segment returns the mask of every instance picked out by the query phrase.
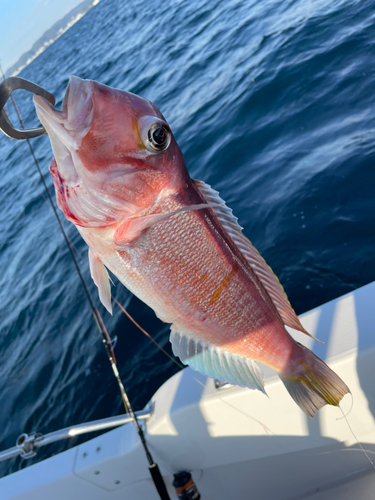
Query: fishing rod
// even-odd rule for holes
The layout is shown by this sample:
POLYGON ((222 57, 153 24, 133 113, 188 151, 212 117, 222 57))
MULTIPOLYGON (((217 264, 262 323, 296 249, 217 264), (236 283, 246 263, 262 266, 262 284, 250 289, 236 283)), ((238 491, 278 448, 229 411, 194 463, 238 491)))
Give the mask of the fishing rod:
POLYGON ((101 336, 112 370, 117 382, 126 413, 130 413, 132 418, 145 453, 148 463, 148 467, 153 481, 161 500, 170 500, 165 484, 158 465, 154 461, 147 445, 142 427, 140 426, 136 415, 132 407, 118 371, 116 359, 114 353, 114 343, 110 338, 100 314, 93 302, 73 251, 70 241, 62 224, 54 204, 45 179, 34 151, 29 139, 46 134, 44 127, 40 127, 35 129, 26 129, 12 92, 17 89, 22 89, 35 94, 40 95, 45 98, 53 105, 55 104, 55 99, 53 95, 41 87, 25 79, 13 77, 6 79, 0 63, 0 70, 3 80, 0 86, 0 130, 9 137, 16 140, 26 140, 36 167, 47 195, 50 204, 66 244, 90 306, 91 311, 96 325, 101 336), (19 121, 21 129, 15 128, 11 123, 4 109, 4 106, 10 97, 19 121))

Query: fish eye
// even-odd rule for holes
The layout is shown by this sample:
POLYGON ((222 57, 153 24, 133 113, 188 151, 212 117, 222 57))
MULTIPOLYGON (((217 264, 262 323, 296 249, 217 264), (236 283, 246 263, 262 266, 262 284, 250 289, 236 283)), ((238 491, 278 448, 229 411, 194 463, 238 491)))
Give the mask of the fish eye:
POLYGON ((157 152, 163 151, 168 148, 171 140, 171 133, 169 128, 165 123, 158 122, 151 125, 148 131, 148 142, 147 146, 153 151, 159 151, 157 152))
POLYGON ((145 148, 152 153, 159 153, 165 151, 169 146, 171 142, 172 134, 168 124, 163 120, 154 116, 142 116, 138 121, 138 129, 140 137, 145 148))

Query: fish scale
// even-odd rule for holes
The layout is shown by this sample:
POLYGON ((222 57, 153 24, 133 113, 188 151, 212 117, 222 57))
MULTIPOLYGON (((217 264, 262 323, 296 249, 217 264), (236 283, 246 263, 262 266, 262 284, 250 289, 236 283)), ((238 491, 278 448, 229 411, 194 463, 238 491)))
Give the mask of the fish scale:
POLYGON ((101 300, 108 311, 112 310, 109 276, 106 267, 132 292, 151 307, 161 320, 172 324, 170 338, 174 354, 194 369, 224 381, 264 391, 263 377, 255 361, 260 361, 276 370, 293 399, 307 415, 312 416, 325 404, 338 405, 343 396, 350 391, 343 381, 321 360, 290 336, 285 325, 311 336, 303 327, 290 304, 279 281, 247 238, 243 235, 235 217, 215 190, 203 182, 190 179, 182 154, 162 114, 152 103, 135 95, 94 82, 72 77, 60 112, 41 97, 34 97, 37 113, 50 138, 55 157, 50 168, 53 177, 58 204, 68 220, 74 223, 89 247, 90 270, 101 300))
MULTIPOLYGON (((120 279, 127 288, 152 306, 158 316, 186 332, 199 332, 199 340, 218 345, 229 345, 237 341, 241 341, 241 354, 254 359, 259 349, 256 340, 253 344, 244 342, 248 336, 268 324, 274 329, 277 322, 283 335, 284 330, 266 293, 267 303, 261 296, 258 305, 254 299, 254 289, 258 284, 252 275, 251 269, 246 269, 230 242, 224 240, 218 246, 218 240, 213 238, 211 227, 217 226, 211 215, 191 212, 184 212, 150 228, 136 242, 129 245, 129 249, 118 253, 119 262, 114 264, 106 259, 106 255, 100 255, 104 263, 118 276, 120 267, 142 269, 142 275, 123 273, 120 279), (222 282, 231 272, 235 259, 238 263, 239 271, 222 289, 220 297, 212 304, 211 298, 222 282), (206 279, 201 279, 201 275, 206 275, 206 279), (221 245, 225 251, 219 250, 221 245)), ((152 212, 171 212, 182 206, 173 196, 153 206, 152 212)))

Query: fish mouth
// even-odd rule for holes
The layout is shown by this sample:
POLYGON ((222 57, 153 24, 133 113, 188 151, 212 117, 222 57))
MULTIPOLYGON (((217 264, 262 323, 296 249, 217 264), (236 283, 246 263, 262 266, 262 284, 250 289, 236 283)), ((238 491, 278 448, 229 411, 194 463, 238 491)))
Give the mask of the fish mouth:
POLYGON ((92 86, 93 82, 87 80, 83 80, 75 76, 71 76, 69 82, 64 98, 61 111, 53 107, 47 100, 40 96, 35 95, 33 99, 38 117, 49 135, 55 155, 61 149, 61 145, 65 146, 70 152, 78 150, 83 139, 90 129, 93 119, 93 111, 92 86))
POLYGON ((82 141, 92 127, 94 120, 94 95, 97 82, 86 80, 71 76, 63 101, 61 110, 56 109, 43 97, 35 95, 33 99, 37 114, 49 137, 54 155, 50 168, 54 183, 58 205, 68 219, 77 226, 86 227, 102 227, 116 222, 119 217, 123 218, 124 214, 134 213, 139 208, 123 200, 114 198, 108 199, 107 193, 103 192, 100 188, 103 178, 100 173, 92 174, 85 166, 80 157, 79 151, 82 141))
POLYGON ((93 81, 83 80, 75 76, 71 76, 69 82, 62 104, 62 113, 67 113, 66 129, 74 131, 81 129, 89 129, 92 123, 92 116, 93 106, 92 93, 93 81))

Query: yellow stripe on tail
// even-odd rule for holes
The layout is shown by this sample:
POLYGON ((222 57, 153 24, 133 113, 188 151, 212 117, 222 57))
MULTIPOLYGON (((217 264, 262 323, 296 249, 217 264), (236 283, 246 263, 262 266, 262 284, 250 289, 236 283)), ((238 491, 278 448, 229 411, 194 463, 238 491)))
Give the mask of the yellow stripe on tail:
POLYGON ((305 347, 300 345, 306 353, 305 360, 298 367, 298 376, 279 374, 282 381, 291 396, 298 405, 308 416, 313 417, 316 412, 326 404, 337 406, 345 394, 350 393, 349 389, 339 376, 334 372, 321 360, 305 347))

